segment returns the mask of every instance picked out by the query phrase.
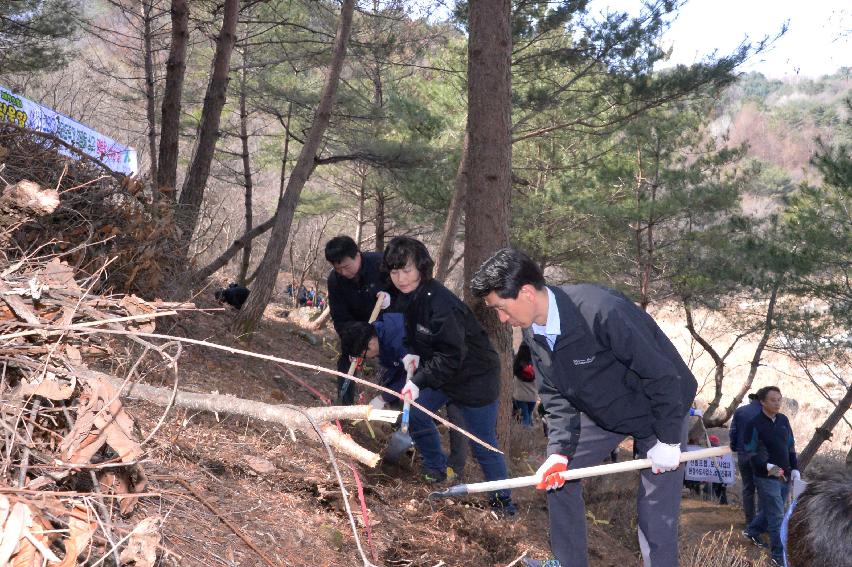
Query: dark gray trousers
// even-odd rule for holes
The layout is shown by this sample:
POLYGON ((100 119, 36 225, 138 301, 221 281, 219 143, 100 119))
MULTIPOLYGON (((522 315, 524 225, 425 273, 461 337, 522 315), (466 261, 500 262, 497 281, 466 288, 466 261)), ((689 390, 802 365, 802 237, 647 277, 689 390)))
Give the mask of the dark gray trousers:
MULTIPOLYGON (((674 471, 654 475, 649 468, 642 471, 640 487, 637 496, 638 522, 638 536, 645 567, 678 567, 678 522, 684 471, 681 467, 674 471)), ((563 567, 588 567, 588 558, 585 509, 580 481, 567 482, 561 489, 548 494, 548 504, 551 544, 552 550, 563 567)), ((577 449, 568 469, 599 465, 626 436, 604 430, 585 415, 581 413, 581 432, 577 449)), ((645 458, 648 450, 658 441, 655 436, 634 440, 639 458, 645 458)), ((688 419, 684 418, 682 433, 682 450, 686 450, 688 419)))

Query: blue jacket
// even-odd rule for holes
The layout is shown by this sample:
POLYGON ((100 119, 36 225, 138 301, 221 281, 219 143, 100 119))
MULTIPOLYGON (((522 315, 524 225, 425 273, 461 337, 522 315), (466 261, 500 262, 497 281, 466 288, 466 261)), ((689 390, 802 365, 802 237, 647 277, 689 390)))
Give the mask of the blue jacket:
POLYGON ((561 332, 552 351, 543 336, 533 334, 531 328, 524 329, 524 340, 530 347, 538 381, 540 398, 546 412, 549 429, 548 454, 558 453, 571 457, 576 449, 580 433, 580 412, 584 413, 604 430, 640 438, 654 436, 666 443, 679 443, 684 418, 688 413, 697 390, 697 382, 676 349, 652 318, 621 293, 598 285, 581 284, 559 287, 549 286, 555 297, 560 319, 561 332))
MULTIPOLYGON (((404 318, 402 313, 386 312, 373 324, 379 341, 379 362, 383 372, 379 382, 383 386, 399 392, 405 384, 406 374, 401 360, 407 353, 404 343, 405 335, 404 318)), ((399 399, 387 393, 381 393, 386 403, 399 399)))
POLYGON ((744 431, 745 447, 750 457, 753 470, 755 475, 761 477, 768 477, 767 464, 771 463, 783 469, 785 476, 789 479, 791 470, 797 469, 797 458, 792 430, 788 418, 780 413, 776 415, 774 421, 761 410, 746 426, 744 431))
POLYGON ((734 452, 746 452, 745 445, 746 441, 744 437, 745 426, 762 410, 762 406, 758 400, 751 400, 748 404, 738 407, 735 411, 732 419, 729 433, 731 450, 734 452))

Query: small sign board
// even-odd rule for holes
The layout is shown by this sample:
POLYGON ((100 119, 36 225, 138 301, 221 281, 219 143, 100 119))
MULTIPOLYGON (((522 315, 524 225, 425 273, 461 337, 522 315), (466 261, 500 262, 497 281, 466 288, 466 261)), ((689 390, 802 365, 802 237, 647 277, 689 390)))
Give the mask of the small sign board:
MULTIPOLYGON (((735 467, 732 454, 727 454, 719 457, 692 460, 685 463, 685 479, 692 481, 731 484, 735 482, 735 467)), ((687 450, 691 451, 704 448, 696 445, 689 445, 687 450)))

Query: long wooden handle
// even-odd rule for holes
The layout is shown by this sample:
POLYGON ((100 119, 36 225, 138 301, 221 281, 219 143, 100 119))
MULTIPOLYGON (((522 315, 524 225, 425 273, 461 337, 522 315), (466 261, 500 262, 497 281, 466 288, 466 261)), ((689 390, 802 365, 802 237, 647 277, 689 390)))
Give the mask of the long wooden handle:
MULTIPOLYGON (((373 309, 370 316, 368 323, 372 324, 377 318, 382 308, 383 298, 379 296, 373 309)), ((357 367, 359 361, 357 358, 351 362, 347 375, 353 375, 357 367)))
MULTIPOLYGON (((567 481, 576 480, 589 477, 607 475, 621 472, 644 469, 652 466, 651 460, 646 458, 568 470, 559 474, 567 481)), ((464 491, 459 493, 472 493, 524 487, 537 484, 540 480, 534 475, 522 477, 464 485, 460 485, 458 489, 464 487, 464 491)), ((682 452, 680 456, 681 463, 691 460, 722 456, 731 452, 730 447, 722 446, 708 448, 692 451, 682 452)))

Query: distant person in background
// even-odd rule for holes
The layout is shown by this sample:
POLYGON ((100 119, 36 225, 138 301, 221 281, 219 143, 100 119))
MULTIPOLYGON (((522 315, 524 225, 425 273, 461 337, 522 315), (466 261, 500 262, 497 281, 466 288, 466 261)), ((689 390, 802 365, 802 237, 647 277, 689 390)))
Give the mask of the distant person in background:
MULTIPOLYGON (((377 301, 377 295, 386 289, 385 280, 380 270, 383 254, 376 252, 362 252, 350 236, 340 235, 328 241, 325 248, 325 257, 332 267, 327 280, 328 300, 331 312, 332 324, 340 337, 344 324, 355 321, 368 322, 372 311, 377 301)), ((355 401, 356 387, 350 379, 338 378, 338 395, 337 403, 341 405, 350 405, 355 401)), ((337 363, 337 371, 347 373, 350 364, 349 357, 341 353, 337 363)))
POLYGON ((783 397, 780 390, 777 386, 768 386, 758 390, 757 395, 762 410, 746 426, 744 431, 745 447, 750 456, 760 505, 760 509, 743 534, 759 547, 766 547, 760 538, 763 533, 769 534, 772 561, 778 566, 783 565, 783 548, 780 533, 785 504, 791 482, 800 478, 793 434, 788 418, 780 412, 783 397))
POLYGON ((730 427, 730 448, 736 455, 742 486, 742 504, 747 527, 753 520, 756 512, 756 496, 753 471, 750 457, 745 448, 745 441, 743 437, 746 425, 762 410, 756 394, 750 393, 748 397, 748 403, 740 406, 735 410, 730 427))
POLYGON ((227 288, 221 289, 214 292, 214 297, 218 302, 227 304, 239 310, 248 298, 250 292, 247 288, 236 283, 231 283, 227 288))
POLYGON ((852 469, 837 469, 817 473, 808 483, 806 488, 794 503, 788 522, 785 545, 785 567, 852 567, 852 469))
POLYGON ((525 427, 533 427, 533 413, 538 397, 537 388, 535 380, 535 372, 532 362, 529 346, 522 342, 515 356, 513 366, 514 379, 513 384, 513 414, 521 423, 525 427))

